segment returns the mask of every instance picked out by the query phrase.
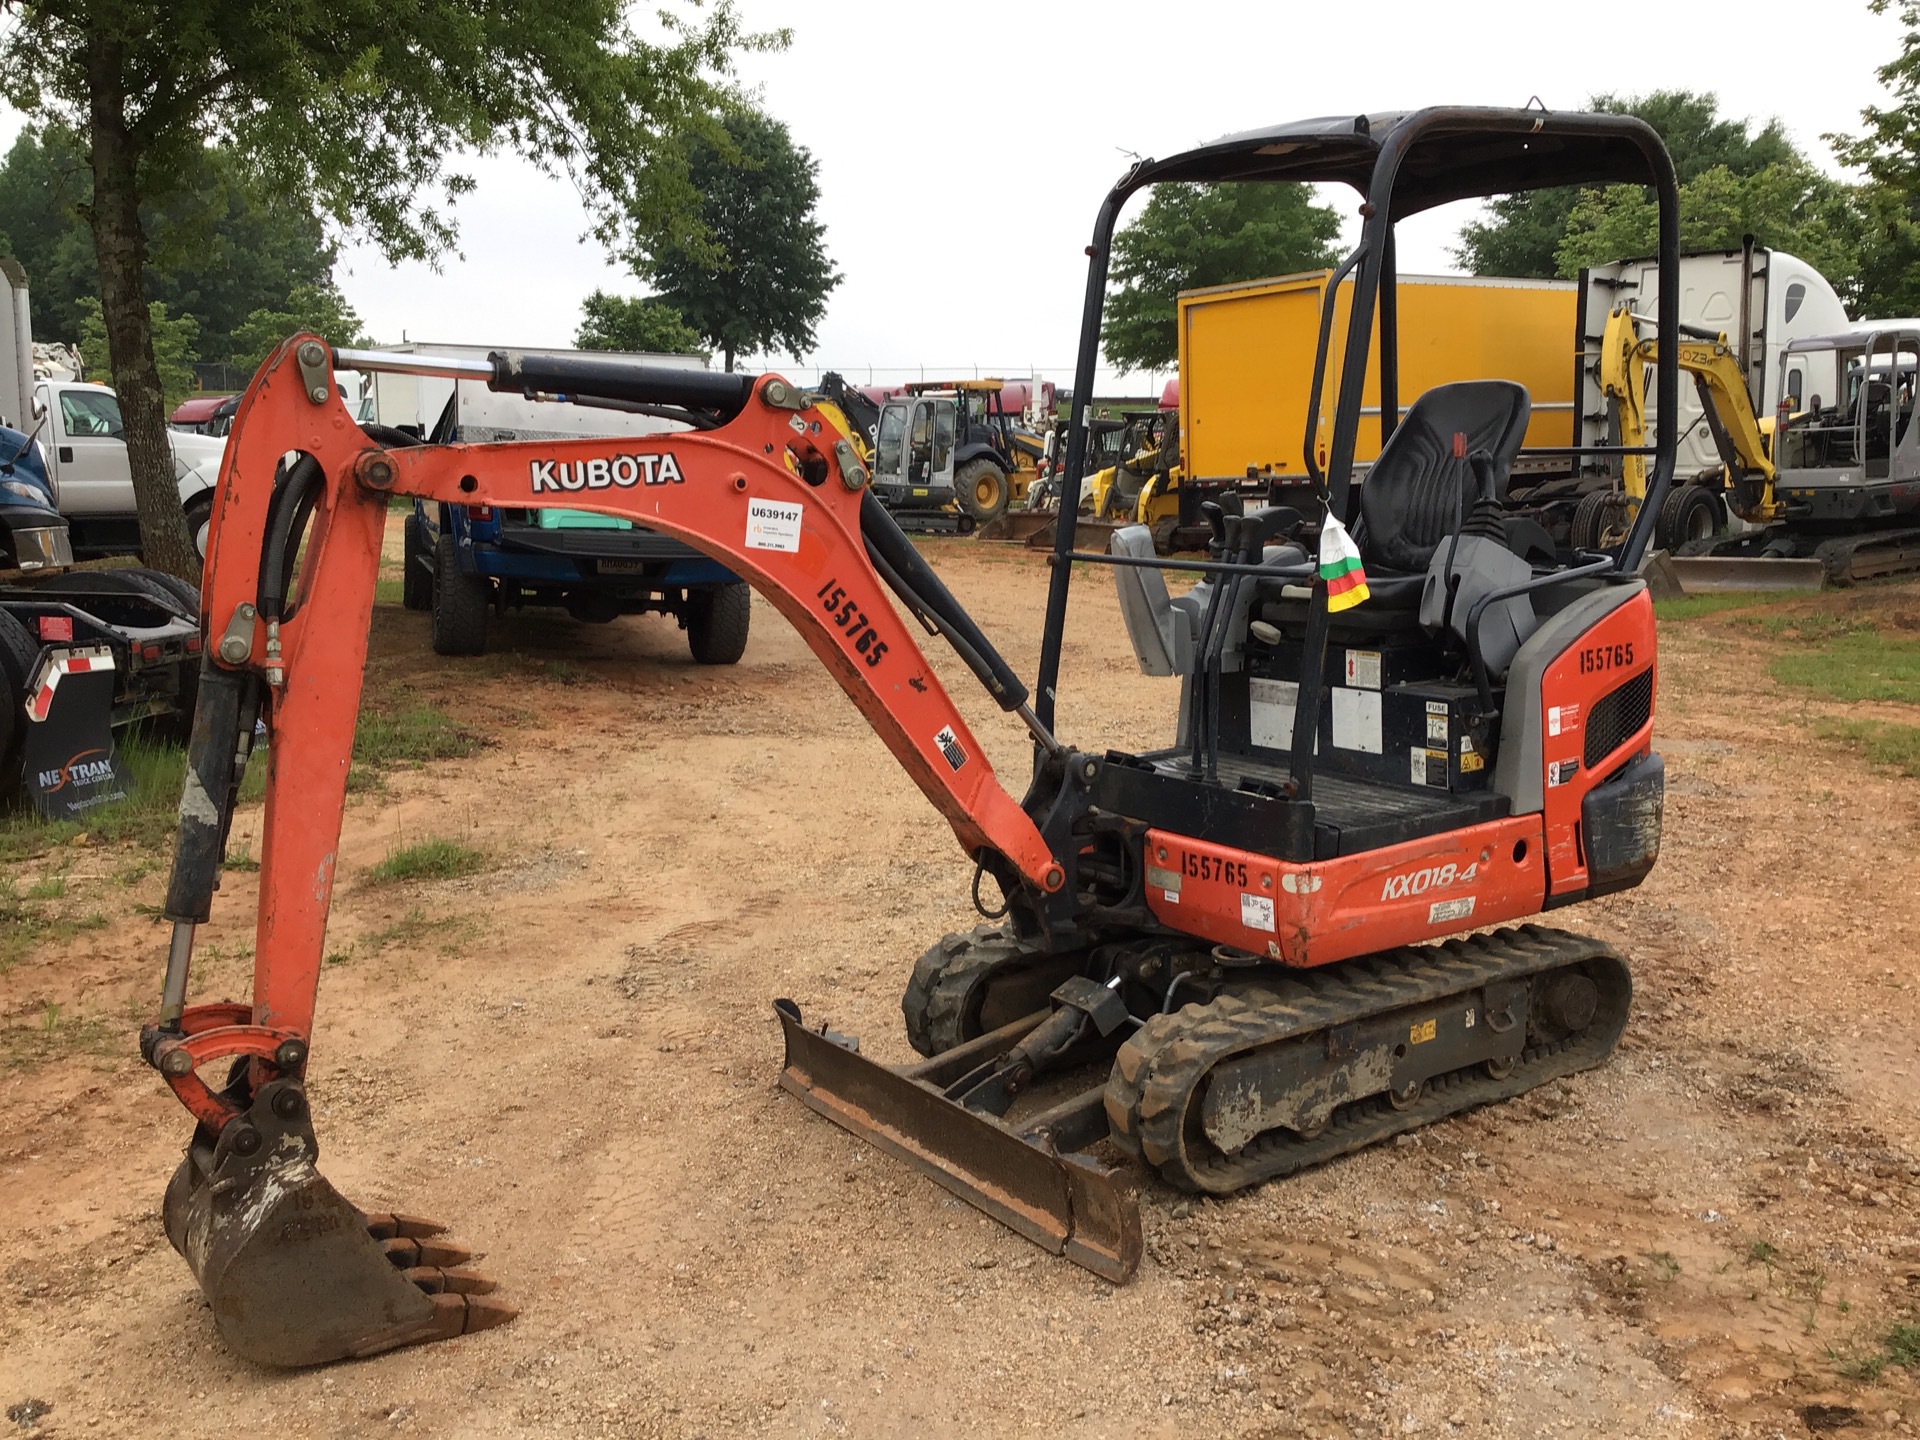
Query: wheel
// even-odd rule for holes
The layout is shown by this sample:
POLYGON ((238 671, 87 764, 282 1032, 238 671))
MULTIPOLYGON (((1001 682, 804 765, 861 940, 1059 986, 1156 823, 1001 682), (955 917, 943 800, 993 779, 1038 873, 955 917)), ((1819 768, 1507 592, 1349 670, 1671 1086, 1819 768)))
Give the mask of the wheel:
POLYGON ((143 568, 137 572, 153 584, 158 585, 178 601, 184 615, 197 620, 200 612, 201 600, 200 589, 193 584, 167 572, 143 568))
POLYGON ((1623 542, 1631 525, 1632 511, 1628 502, 1623 496, 1610 492, 1594 492, 1583 497, 1575 508, 1570 527, 1570 538, 1575 549, 1600 550, 1618 546, 1623 542))
POLYGON ((416 512, 407 515, 403 528, 402 605, 409 611, 429 611, 433 605, 433 573, 423 519, 416 512))
POLYGON ((730 665, 740 661, 746 646, 750 622, 751 589, 745 582, 737 581, 690 592, 688 597, 687 626, 689 648, 694 660, 702 665, 730 665))
POLYGON ((0 782, 0 800, 11 795, 19 778, 20 749, 26 723, 23 712, 27 689, 40 649, 27 627, 9 612, 0 609, 0 782))
POLYGON ((474 656, 484 653, 491 595, 491 584, 482 576, 464 574, 459 567, 454 536, 444 530, 437 539, 431 589, 432 645, 435 652, 445 656, 474 656))
POLYGON ((962 509, 977 522, 983 523, 996 517, 1005 511, 1009 503, 1010 485, 1007 473, 991 460, 982 458, 969 462, 960 468, 954 480, 962 509))
POLYGON ((1712 538, 1718 531, 1721 523, 1718 508, 1711 492, 1699 484, 1688 484, 1672 491, 1661 508, 1656 533, 1656 546, 1676 553, 1686 543, 1712 538))
POLYGON ((185 509, 186 526, 196 553, 205 561, 213 504, 213 493, 208 492, 189 502, 185 509))

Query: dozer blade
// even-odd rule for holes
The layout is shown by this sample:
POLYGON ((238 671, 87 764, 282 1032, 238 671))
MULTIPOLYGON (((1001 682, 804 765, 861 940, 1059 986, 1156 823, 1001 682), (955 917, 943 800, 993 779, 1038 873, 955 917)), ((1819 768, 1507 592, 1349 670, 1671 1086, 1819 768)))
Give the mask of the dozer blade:
POLYGON ((1827 567, 1821 559, 1723 556, 1673 556, 1670 560, 1671 571, 1687 595, 1732 592, 1815 591, 1824 588, 1827 567))
POLYGON ((513 1318, 517 1310, 486 1297, 494 1282, 461 1266, 472 1256, 458 1247, 427 1239, 443 1227, 408 1216, 363 1213, 344 1199, 314 1168, 317 1152, 304 1093, 296 1081, 280 1080, 264 1085, 247 1113, 229 1123, 216 1140, 198 1132, 168 1187, 162 1216, 169 1239, 194 1272, 222 1338, 237 1354, 262 1365, 288 1367, 314 1365, 489 1328, 513 1318))
MULTIPOLYGON (((775 1001, 786 1041, 781 1085, 819 1113, 921 1171, 943 1187, 1054 1254, 1061 1255, 1108 1280, 1121 1284, 1135 1272, 1142 1252, 1141 1223, 1131 1175, 1055 1145, 1050 1131, 1020 1133, 1002 1121, 947 1099, 935 1085, 1016 1044, 1045 1018, 1044 1011, 921 1065, 892 1069, 861 1056, 847 1038, 807 1028, 792 1000, 775 1001)), ((1064 1116, 1071 1106, 1047 1113, 1064 1116)))

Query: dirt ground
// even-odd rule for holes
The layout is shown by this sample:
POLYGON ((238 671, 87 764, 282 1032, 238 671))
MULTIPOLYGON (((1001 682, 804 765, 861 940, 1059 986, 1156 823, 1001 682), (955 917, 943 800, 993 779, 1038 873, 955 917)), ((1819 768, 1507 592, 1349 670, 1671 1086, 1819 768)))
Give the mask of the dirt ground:
MULTIPOLYGON (((357 1203, 448 1219, 525 1312, 488 1334, 310 1373, 263 1373, 223 1352, 189 1272, 163 1238, 157 1206, 189 1126, 160 1081, 135 1058, 132 1021, 157 998, 166 934, 154 919, 165 869, 115 889, 124 856, 72 845, 27 864, 20 884, 54 873, 111 908, 108 923, 0 973, 0 1024, 60 1013, 98 1040, 0 1067, 0 1436, 208 1436, 1442 1436, 1697 1437, 1912 1432, 1920 1417, 1914 1371, 1886 1361, 1885 1338, 1920 1309, 1920 1158, 1917 787, 1813 737, 1823 708, 1765 678, 1766 638, 1721 616, 1664 626, 1659 742, 1670 768, 1665 853, 1645 886, 1552 918, 1615 942, 1634 958, 1637 997, 1623 1049, 1604 1069, 1220 1204, 1143 1185, 1148 1260, 1118 1289, 1041 1252, 780 1093, 773 996, 790 996, 888 1061, 908 1058, 897 1002, 912 958, 942 932, 970 925, 969 868, 948 833, 780 616, 756 600, 753 639, 738 668, 698 670, 670 621, 513 620, 484 661, 437 661, 422 616, 380 607, 370 675, 442 706, 489 742, 476 756, 397 773, 348 808, 311 1077, 326 1174, 357 1203), (439 836, 484 850, 490 868, 465 879, 379 887, 364 872, 398 847, 439 836)), ((1108 581, 1096 574, 1076 592, 1059 728, 1073 744, 1144 745, 1170 732, 1172 689, 1135 671, 1108 581)), ((1032 560, 945 541, 928 546, 942 574, 1024 673, 1033 673, 1046 569, 1032 560)), ((246 994, 257 874, 230 871, 195 974, 201 999, 246 994)), ((1026 745, 943 650, 934 661, 1017 793, 1026 745)), ((1920 588, 1893 587, 1824 603, 1920 607, 1920 588)))

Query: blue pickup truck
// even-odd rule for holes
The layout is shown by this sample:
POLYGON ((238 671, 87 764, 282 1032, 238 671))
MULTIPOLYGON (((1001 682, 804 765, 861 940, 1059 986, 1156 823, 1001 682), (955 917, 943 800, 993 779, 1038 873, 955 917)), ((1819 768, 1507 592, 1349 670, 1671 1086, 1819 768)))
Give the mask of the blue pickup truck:
MULTIPOLYGON (((580 621, 606 623, 624 615, 656 613, 673 617, 685 629, 692 658, 702 665, 730 665, 742 658, 749 634, 751 591, 734 573, 682 542, 614 517, 563 508, 500 508, 418 501, 405 525, 403 599, 406 608, 432 613, 432 646, 440 655, 467 656, 483 653, 492 616, 527 606, 556 606, 580 621)), ((485 442, 655 433, 684 427, 658 417, 492 392, 471 382, 376 375, 371 408, 382 429, 401 429, 430 443, 485 442)), ((485 355, 478 347, 418 346, 433 353, 485 355)), ((665 363, 700 365, 701 361, 668 356, 665 363)))
POLYGON ((750 588, 727 569, 679 541, 613 517, 562 509, 503 509, 419 502, 406 522, 402 599, 406 608, 432 612, 432 647, 442 655, 482 654, 491 613, 529 605, 559 606, 577 620, 604 623, 627 614, 658 613, 673 616, 685 628, 692 659, 704 665, 734 664, 744 654, 750 622, 750 588))

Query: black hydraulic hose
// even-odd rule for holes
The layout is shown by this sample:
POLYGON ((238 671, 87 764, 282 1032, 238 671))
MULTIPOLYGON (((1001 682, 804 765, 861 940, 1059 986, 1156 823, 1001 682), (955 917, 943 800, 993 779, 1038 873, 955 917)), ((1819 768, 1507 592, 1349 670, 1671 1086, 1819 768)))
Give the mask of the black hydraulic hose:
POLYGON ((322 468, 311 455, 302 454, 287 470, 269 503, 257 601, 260 617, 268 622, 285 621, 293 616, 286 604, 300 537, 325 480, 322 468))
POLYGON ((745 410, 756 376, 579 356, 505 351, 489 355, 494 372, 488 388, 502 393, 522 393, 528 390, 609 400, 685 407, 716 412, 722 421, 730 420, 745 410))
POLYGON ((1030 696, 1027 688, 931 568, 870 489, 861 494, 861 531, 869 555, 883 579, 915 613, 939 630, 1002 709, 1009 712, 1022 707, 1030 696))
POLYGON ((213 893, 217 887, 227 833, 251 744, 258 707, 258 681, 252 674, 221 669, 209 657, 203 660, 186 766, 185 789, 180 807, 174 859, 165 902, 164 917, 177 923, 203 923, 209 918, 213 893))

